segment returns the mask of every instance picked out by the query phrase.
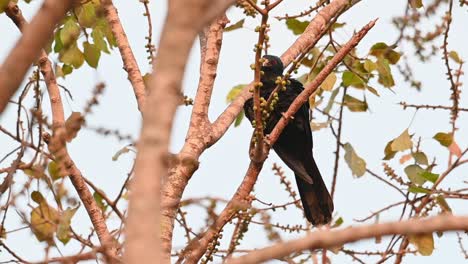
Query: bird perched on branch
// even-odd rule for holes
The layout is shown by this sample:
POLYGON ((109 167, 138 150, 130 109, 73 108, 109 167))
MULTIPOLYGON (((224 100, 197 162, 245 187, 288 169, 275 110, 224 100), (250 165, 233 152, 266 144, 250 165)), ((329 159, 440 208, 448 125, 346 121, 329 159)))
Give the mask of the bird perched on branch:
MULTIPOLYGON (((309 120, 309 106, 306 102, 295 114, 284 129, 278 139, 273 146, 274 150, 287 166, 294 172, 305 215, 308 221, 315 225, 322 225, 330 222, 332 213, 334 209, 333 202, 313 157, 312 148, 313 147, 312 136, 309 120)), ((269 134, 297 96, 304 90, 303 85, 298 81, 294 79, 287 79, 285 84, 283 81, 284 88, 275 97, 273 105, 273 109, 267 107, 267 112, 264 112, 264 133, 269 134)), ((261 79, 260 96, 266 101, 279 83, 280 83, 284 68, 283 64, 280 58, 272 55, 264 55, 261 71, 263 71, 261 79)), ((253 99, 249 99, 244 106, 245 114, 251 123, 255 120, 253 106, 253 99)))

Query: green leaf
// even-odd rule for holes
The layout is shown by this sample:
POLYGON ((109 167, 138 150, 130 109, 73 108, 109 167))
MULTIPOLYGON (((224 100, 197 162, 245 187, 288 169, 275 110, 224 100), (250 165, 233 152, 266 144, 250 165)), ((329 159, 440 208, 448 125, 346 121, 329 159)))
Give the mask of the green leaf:
POLYGON ((431 191, 425 188, 413 185, 411 185, 408 189, 409 192, 414 193, 419 193, 430 194, 431 192, 431 191))
POLYGON ((238 29, 242 28, 244 24, 245 20, 246 19, 242 19, 237 22, 229 26, 224 29, 224 32, 228 32, 238 29))
POLYGON ((90 44, 89 42, 85 42, 83 43, 84 51, 84 58, 88 64, 90 66, 94 68, 98 68, 97 67, 101 53, 100 49, 95 46, 94 44, 90 44))
POLYGON ((439 205, 443 212, 446 212, 451 213, 452 211, 452 210, 446 200, 442 195, 440 195, 436 197, 436 201, 439 205))
POLYGON ((336 73, 332 73, 334 72, 330 73, 322 83, 320 87, 322 89, 326 91, 331 91, 333 88, 336 82, 337 78, 335 74, 336 73))
POLYGON ((410 0, 410 3, 409 1, 411 8, 415 8, 414 9, 423 7, 423 5, 422 0, 410 0))
POLYGON ((363 80, 357 75, 350 71, 344 71, 342 76, 342 80, 343 86, 347 87, 352 86, 358 88, 365 88, 363 80))
POLYGON ((461 64, 463 62, 460 58, 457 52, 455 51, 450 51, 449 53, 449 57, 457 63, 461 64))
POLYGON ((64 46, 62 42, 60 37, 61 33, 61 30, 57 30, 54 36, 54 49, 53 47, 54 52, 58 53, 59 52, 63 49, 64 46))
POLYGON ((104 41, 104 36, 102 32, 99 28, 94 28, 91 34, 95 46, 102 51, 106 53, 110 53, 105 40, 104 41))
POLYGON ((402 151, 412 148, 412 143, 411 138, 408 132, 408 130, 407 128, 404 132, 392 141, 391 147, 392 151, 397 151, 395 152, 402 151))
POLYGON ((331 228, 335 228, 341 226, 344 222, 343 218, 341 217, 339 217, 331 227, 331 228))
POLYGON ((420 174, 421 176, 422 177, 428 181, 433 182, 431 183, 435 183, 439 177, 439 174, 435 174, 431 172, 427 171, 425 171, 420 174))
POLYGON ((244 117, 244 111, 242 110, 238 115, 236 118, 234 125, 234 127, 238 127, 241 123, 244 117))
POLYGON ((350 111, 355 112, 363 112, 367 111, 368 107, 368 105, 366 101, 362 101, 351 96, 347 94, 344 97, 344 104, 350 111))
POLYGON ((368 59, 366 59, 364 63, 364 69, 369 73, 375 70, 377 67, 376 63, 375 63, 372 61, 368 59))
POLYGON ((66 47, 73 44, 78 39, 80 32, 80 28, 78 24, 76 23, 74 19, 70 18, 65 22, 65 23, 63 28, 60 31, 60 39, 64 47, 66 47))
POLYGON ((419 186, 425 183, 426 181, 426 179, 420 175, 425 171, 425 170, 418 165, 413 164, 406 167, 404 170, 411 182, 419 186))
POLYGON ((294 18, 292 19, 287 19, 286 22, 287 27, 292 31, 294 35, 299 35, 303 33, 308 25, 309 25, 309 22, 305 21, 300 21, 294 18))
POLYGON ((93 197, 96 202, 96 203, 103 213, 104 212, 105 212, 107 208, 107 205, 105 205, 103 197, 97 192, 94 192, 93 195, 93 197))
POLYGON ((394 140, 390 141, 389 141, 386 146, 384 150, 384 153, 385 155, 383 159, 385 160, 389 160, 393 158, 397 152, 397 151, 392 150, 392 147, 391 147, 394 141, 394 140))
POLYGON ((453 134, 449 133, 438 132, 433 138, 439 142, 442 146, 448 147, 452 144, 453 140, 453 134))
POLYGON ((96 14, 96 8, 93 2, 91 1, 90 1, 78 7, 77 6, 75 14, 77 15, 78 21, 79 23, 82 27, 91 28, 95 25, 97 19, 96 14))
POLYGON ((360 177, 364 175, 366 171, 366 164, 365 160, 358 156, 351 145, 352 144, 346 143, 344 146, 345 151, 345 155, 344 158, 352 172, 353 176, 355 176, 360 177))
POLYGON ((70 226, 72 217, 74 216, 79 207, 78 205, 76 208, 68 208, 63 212, 59 218, 59 223, 57 229, 57 233, 56 235, 59 241, 61 241, 64 245, 68 243, 71 238, 70 226))
POLYGON ((65 76, 69 74, 73 71, 73 67, 67 64, 64 64, 62 68, 62 71, 64 75, 65 76))
POLYGON ((61 178, 66 175, 61 171, 61 170, 59 166, 55 161, 51 161, 48 165, 48 170, 49 174, 54 181, 61 178))
POLYGON ((75 69, 80 68, 84 61, 84 55, 79 49, 75 43, 69 47, 65 50, 61 50, 63 51, 59 54, 59 60, 64 63, 70 65, 72 65, 75 69))
POLYGON ((417 249, 417 250, 421 255, 426 256, 430 256, 432 253, 434 249, 434 243, 433 234, 431 233, 423 233, 425 234, 410 235, 409 238, 409 242, 413 244, 417 249))
POLYGON ((377 70, 379 74, 378 82, 384 86, 385 87, 389 88, 394 86, 395 84, 391 71, 389 64, 387 59, 380 59, 378 60, 377 61, 377 70))
POLYGON ((233 101, 241 92, 246 85, 244 84, 239 84, 241 85, 237 85, 232 88, 231 89, 227 95, 226 98, 226 100, 228 103, 233 101))
POLYGON ((380 57, 384 55, 385 53, 389 48, 387 44, 382 42, 377 42, 379 43, 375 43, 371 48, 369 54, 374 56, 376 57, 380 57))
POLYGON ((426 153, 420 152, 415 152, 417 153, 413 153, 412 155, 415 160, 418 164, 427 165, 428 165, 428 159, 426 155, 424 154, 426 153))

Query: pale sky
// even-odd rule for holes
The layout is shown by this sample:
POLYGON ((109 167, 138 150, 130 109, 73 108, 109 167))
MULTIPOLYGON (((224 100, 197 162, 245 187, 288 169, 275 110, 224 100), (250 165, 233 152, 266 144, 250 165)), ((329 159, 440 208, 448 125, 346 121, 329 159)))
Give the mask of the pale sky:
MULTIPOLYGON (((368 168, 381 174, 383 151, 386 143, 408 128, 411 134, 422 137, 422 146, 429 158, 437 157, 436 173, 442 172, 447 164, 448 151, 432 139, 433 134, 450 131, 449 111, 427 111, 402 110, 398 102, 450 105, 449 84, 445 76, 445 70, 440 53, 424 65, 411 58, 416 78, 423 83, 422 92, 416 91, 403 81, 394 67, 396 86, 391 91, 374 83, 381 96, 366 95, 370 110, 366 113, 352 113, 346 110, 343 132, 343 142, 350 142, 359 155, 366 160, 368 168)), ((118 50, 114 49, 111 55, 102 56, 97 70, 84 66, 60 82, 73 92, 74 100, 64 100, 66 111, 81 111, 96 83, 103 80, 106 84, 106 89, 98 107, 87 120, 88 125, 120 130, 137 138, 140 127, 140 117, 133 92, 124 72, 118 50)), ((184 194, 184 198, 210 196, 230 198, 242 179, 248 164, 248 146, 251 134, 251 127, 246 120, 237 128, 232 127, 221 140, 202 155, 199 169, 192 178, 184 194)), ((105 191, 111 197, 115 197, 131 166, 134 154, 125 154, 116 162, 111 160, 112 156, 128 142, 119 142, 112 137, 104 138, 85 128, 69 146, 71 155, 84 175, 105 191)), ((226 106, 225 97, 230 88, 238 84, 249 83, 253 77, 249 65, 253 62, 254 29, 259 20, 248 18, 244 28, 225 34, 209 117, 213 120, 226 106)), ((352 218, 363 218, 372 212, 401 199, 399 194, 367 174, 358 179, 354 178, 342 158, 335 201, 335 215, 343 217, 345 225, 357 225, 352 218)), ((347 22, 347 26, 335 34, 335 40, 345 42, 353 33, 372 19, 379 18, 378 23, 364 39, 358 49, 363 57, 375 42, 393 43, 398 34, 391 23, 392 16, 403 14, 405 1, 378 1, 364 0, 340 18, 339 22, 347 22)), ((149 68, 144 47, 147 31, 143 6, 140 1, 114 1, 142 72, 146 73, 149 68)), ((454 234, 446 234, 435 240, 435 252, 429 257, 407 255, 404 263, 465 263, 454 234)), ((272 162, 282 163, 273 152, 267 161, 255 187, 255 195, 261 200, 279 204, 289 199, 278 179, 271 171, 272 162)), ((314 132, 314 156, 328 186, 330 186, 333 169, 335 141, 328 128, 314 132)), ((28 229, 9 234, 6 243, 27 260, 42 260, 45 245, 36 241, 28 229)), ((466 29, 468 22, 466 7, 461 8, 454 4, 454 21, 449 41, 449 49, 457 51, 463 59, 468 59, 466 29)), ((270 54, 281 54, 297 38, 289 32, 283 22, 272 21, 271 44, 270 54)), ((19 37, 18 29, 3 13, 0 17, 0 63, 19 37)), ((177 113, 171 140, 171 151, 177 152, 184 143, 191 107, 180 107, 177 113)), ((197 85, 199 64, 199 47, 196 40, 187 68, 183 86, 185 94, 194 97, 197 85)), ((167 3, 161 0, 150 0, 155 40, 159 37, 167 3)), ((261 247, 268 244, 261 227, 252 227, 239 248, 261 247)), ((304 224, 299 211, 292 209, 275 213, 272 221, 284 224, 304 224)), ((294 14, 311 5, 311 1, 286 0, 274 14, 281 15, 287 9, 289 14, 294 14)), ((88 234, 90 222, 82 206, 71 223, 78 233, 88 234)), ((467 128, 468 116, 462 113, 459 119, 456 140, 463 150, 468 144, 467 128)), ((0 118, 1 125, 10 129, 14 127, 16 109, 11 106, 0 118)), ((462 169, 457 169, 441 185, 446 187, 468 180, 462 169)), ((41 1, 34 1, 30 6, 21 2, 20 6, 29 21, 41 1)), ((6 225, 7 230, 22 226, 16 213, 10 210, 6 225)), ((464 215, 468 214, 466 203, 449 200, 455 214, 464 215)), ((3 155, 16 147, 6 136, 0 134, 0 143, 3 155)), ((191 210, 187 218, 190 224, 201 223, 204 219, 197 210, 191 210)), ((78 243, 71 242, 66 246, 59 245, 60 251, 65 255, 74 253, 78 243)), ((174 244, 176 248, 184 243, 183 232, 176 224, 174 244)), ((334 255, 330 253, 333 263, 351 263, 351 258, 342 254, 334 255)), ((374 241, 358 243, 347 247, 371 250, 375 248, 374 241)), ((380 221, 397 220, 399 211, 381 214, 380 221)), ((232 8, 227 15, 235 23, 240 17, 240 10, 232 8)), ((390 163, 402 176, 404 166, 399 165, 397 159, 390 163)), ((468 97, 462 92, 460 107, 468 106, 468 97)), ((397 48, 412 56, 409 45, 397 48)), ((350 89, 352 95, 362 99, 362 92, 350 89)), ((119 223, 115 217, 110 223, 111 228, 117 228, 119 223)), ((0 262, 12 259, 2 252, 0 256, 0 262)), ((294 178, 292 172, 283 166, 290 180, 294 178)), ((14 181, 23 182, 22 176, 18 173, 14 181)), ((433 22, 424 24, 432 31, 433 22)), ((0 167, 9 166, 8 159, 0 167)), ((467 83, 466 74, 461 82, 467 83)), ((298 235, 286 235, 286 239, 298 235)), ((436 45, 443 43, 441 38, 436 45)))

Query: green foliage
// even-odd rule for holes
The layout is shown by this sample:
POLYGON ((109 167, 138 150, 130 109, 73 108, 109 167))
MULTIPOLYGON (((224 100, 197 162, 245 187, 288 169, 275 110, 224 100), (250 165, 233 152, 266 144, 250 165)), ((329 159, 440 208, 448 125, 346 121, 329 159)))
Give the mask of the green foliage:
POLYGON ((452 144, 453 140, 453 134, 449 133, 438 132, 433 138, 439 142, 442 146, 448 147, 452 144))
POLYGON ((367 111, 368 107, 368 105, 366 101, 362 101, 358 99, 347 94, 344 97, 344 104, 350 111, 355 112, 363 112, 367 111))
POLYGON ((366 164, 365 160, 358 156, 357 154, 351 145, 352 144, 346 143, 344 146, 345 151, 345 155, 344 158, 352 172, 353 176, 355 176, 360 177, 364 175, 366 171, 366 164))
MULTIPOLYGON (((229 92, 226 97, 226 102, 229 103, 233 101, 242 91, 246 85, 245 84, 241 84, 233 87, 229 92)), ((244 111, 241 111, 237 117, 236 118, 234 125, 236 127, 240 125, 244 117, 244 111)))
POLYGON ((431 192, 431 191, 425 188, 414 185, 411 185, 408 189, 409 192, 413 193, 417 193, 430 194, 431 192))
POLYGON ((90 67, 97 68, 99 61, 100 56, 101 54, 101 50, 95 45, 88 42, 84 42, 83 44, 84 50, 84 58, 90 67))
POLYGON ((233 31, 237 29, 239 29, 243 27, 245 20, 246 19, 242 19, 233 24, 229 26, 224 29, 224 32, 228 32, 233 31))
POLYGON ((309 25, 309 22, 305 21, 300 21, 294 18, 292 19, 287 19, 286 22, 286 26, 291 30, 294 35, 299 35, 303 33, 308 25, 309 25))
POLYGON ((410 181, 415 184, 419 186, 420 186, 426 182, 426 180, 421 174, 426 171, 421 167, 419 165, 413 164, 408 166, 404 169, 404 170, 410 181))
POLYGON ((350 71, 344 71, 342 75, 342 80, 343 86, 347 87, 352 86, 356 88, 364 88, 365 86, 365 84, 363 80, 359 76, 354 73, 350 71))
POLYGON ((428 159, 425 153, 423 152, 414 152, 416 153, 412 153, 413 158, 415 159, 416 163, 423 165, 428 165, 428 159))

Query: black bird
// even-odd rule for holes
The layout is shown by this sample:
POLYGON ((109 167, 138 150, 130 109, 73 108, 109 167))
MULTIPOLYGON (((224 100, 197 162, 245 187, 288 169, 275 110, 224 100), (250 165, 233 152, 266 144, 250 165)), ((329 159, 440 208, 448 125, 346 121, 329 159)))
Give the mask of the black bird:
MULTIPOLYGON (((312 148, 313 147, 312 136, 309 120, 309 104, 305 103, 296 113, 282 132, 278 139, 272 147, 278 155, 289 168, 294 171, 297 184, 302 203, 307 220, 314 225, 322 225, 330 222, 332 213, 334 209, 333 202, 313 157, 312 148)), ((264 133, 269 134, 297 96, 304 90, 303 85, 298 81, 294 79, 290 79, 286 86, 286 90, 279 93, 278 101, 266 122, 264 133)), ((277 78, 282 76, 284 68, 283 64, 280 58, 272 55, 265 55, 261 70, 263 73, 261 80, 263 85, 260 89, 260 94, 266 101, 277 85, 275 82, 277 78)), ((245 114, 251 122, 254 120, 253 99, 250 99, 245 102, 244 108, 245 114)))

